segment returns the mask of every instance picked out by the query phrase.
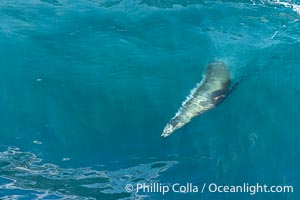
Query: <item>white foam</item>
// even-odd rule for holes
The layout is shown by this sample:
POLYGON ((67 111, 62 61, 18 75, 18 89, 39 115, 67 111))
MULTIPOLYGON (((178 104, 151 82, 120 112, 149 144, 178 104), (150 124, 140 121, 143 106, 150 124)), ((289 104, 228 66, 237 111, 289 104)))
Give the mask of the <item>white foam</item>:
POLYGON ((42 145, 41 144, 43 143, 41 141, 35 140, 31 142, 35 143, 34 144, 42 145))
POLYGON ((195 96, 195 93, 197 90, 202 84, 205 78, 204 76, 202 80, 202 81, 198 83, 197 83, 196 87, 195 87, 192 89, 191 89, 190 93, 182 103, 181 107, 180 108, 177 112, 174 117, 175 119, 175 117, 180 115, 183 108, 187 102, 195 96))
POLYGON ((282 5, 288 8, 292 8, 292 10, 300 15, 300 5, 299 5, 292 3, 287 2, 283 2, 279 0, 273 0, 271 1, 270 2, 270 3, 280 5, 282 5))

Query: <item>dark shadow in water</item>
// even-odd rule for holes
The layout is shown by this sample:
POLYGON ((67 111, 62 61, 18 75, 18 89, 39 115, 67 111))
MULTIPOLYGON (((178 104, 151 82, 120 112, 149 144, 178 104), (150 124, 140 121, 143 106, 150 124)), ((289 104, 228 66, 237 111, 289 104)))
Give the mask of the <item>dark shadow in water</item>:
POLYGON ((39 0, 42 2, 48 3, 54 5, 62 5, 62 4, 58 2, 60 1, 55 0, 39 0))

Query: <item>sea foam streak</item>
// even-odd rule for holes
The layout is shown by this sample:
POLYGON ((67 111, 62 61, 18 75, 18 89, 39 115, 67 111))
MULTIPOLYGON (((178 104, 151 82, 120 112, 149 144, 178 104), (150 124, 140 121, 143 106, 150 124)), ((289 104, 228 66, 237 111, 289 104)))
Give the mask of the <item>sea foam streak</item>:
POLYGON ((294 4, 295 3, 284 2, 277 0, 276 1, 272 1, 269 3, 280 5, 282 5, 288 8, 292 8, 292 10, 296 12, 300 15, 300 5, 294 4))

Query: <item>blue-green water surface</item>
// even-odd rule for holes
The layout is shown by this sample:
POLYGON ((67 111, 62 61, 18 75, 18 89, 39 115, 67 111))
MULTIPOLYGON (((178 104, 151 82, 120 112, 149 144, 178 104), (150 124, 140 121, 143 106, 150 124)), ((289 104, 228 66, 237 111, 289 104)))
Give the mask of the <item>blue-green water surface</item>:
POLYGON ((102 200, 119 199, 210 199, 247 199, 298 200, 300 187, 300 128, 300 2, 285 0, 280 1, 244 0, 209 1, 185 0, 80 0, 76 1, 64 0, 1 0, 0 8, 0 199, 98 199, 102 200), (167 138, 160 137, 164 126, 176 112, 190 91, 201 79, 207 63, 213 60, 221 60, 229 66, 233 84, 245 77, 234 92, 218 107, 196 118, 167 138), (200 186, 204 183, 216 183, 226 185, 237 185, 246 182, 250 184, 291 185, 295 188, 293 193, 261 193, 254 195, 247 193, 166 193, 128 193, 125 189, 126 184, 151 183, 173 184, 177 182, 182 184, 191 183, 200 186))

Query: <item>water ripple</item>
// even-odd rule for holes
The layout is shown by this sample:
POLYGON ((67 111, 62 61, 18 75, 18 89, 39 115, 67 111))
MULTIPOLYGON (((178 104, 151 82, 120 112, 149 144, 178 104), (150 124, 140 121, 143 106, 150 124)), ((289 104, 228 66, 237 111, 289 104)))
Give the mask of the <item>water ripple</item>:
POLYGON ((177 163, 172 161, 164 162, 157 162, 139 165, 114 171, 102 171, 89 168, 79 168, 75 169, 71 168, 62 168, 54 164, 48 163, 42 163, 42 160, 32 153, 28 152, 22 152, 18 147, 9 147, 8 149, 0 153, 0 177, 4 178, 2 181, 0 178, 0 194, 3 193, 7 194, 3 199, 21 199, 26 196, 27 198, 32 197, 38 199, 50 199, 50 197, 56 199, 120 199, 130 197, 131 193, 125 193, 124 186, 129 183, 133 184, 139 181, 143 181, 143 183, 152 183, 157 181, 160 175, 174 165, 177 163), (15 194, 17 192, 24 195, 9 195, 10 193, 15 194))

